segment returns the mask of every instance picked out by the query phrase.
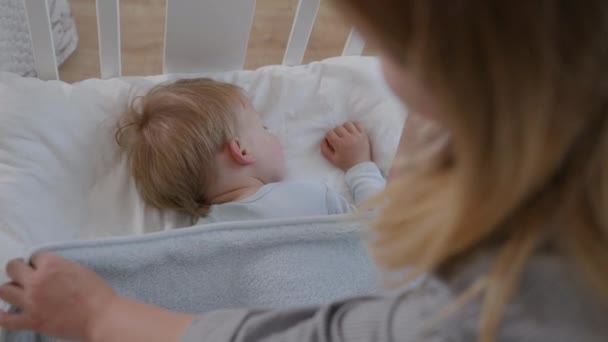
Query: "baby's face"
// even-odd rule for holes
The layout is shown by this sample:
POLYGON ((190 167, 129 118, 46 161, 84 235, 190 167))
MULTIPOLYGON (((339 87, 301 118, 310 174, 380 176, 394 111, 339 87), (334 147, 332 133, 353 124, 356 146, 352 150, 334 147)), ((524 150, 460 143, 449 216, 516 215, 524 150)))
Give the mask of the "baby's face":
POLYGON ((244 111, 238 115, 237 122, 238 120, 239 134, 245 144, 245 148, 249 149, 251 154, 256 160, 254 166, 257 170, 259 175, 265 183, 269 183, 282 181, 285 175, 285 164, 282 146, 278 138, 270 132, 263 122, 260 115, 248 100, 244 111))

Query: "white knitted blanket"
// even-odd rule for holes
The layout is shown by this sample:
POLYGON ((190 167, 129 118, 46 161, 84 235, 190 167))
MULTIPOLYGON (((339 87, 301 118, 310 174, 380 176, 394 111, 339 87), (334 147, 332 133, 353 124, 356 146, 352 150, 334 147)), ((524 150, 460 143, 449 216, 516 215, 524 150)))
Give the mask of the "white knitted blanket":
MULTIPOLYGON (((26 76, 35 76, 33 53, 23 0, 0 0, 0 71, 7 71, 26 76)), ((54 39, 55 49, 58 63, 62 64, 76 48, 78 38, 75 24, 70 11, 68 0, 48 0, 49 9, 54 39)))

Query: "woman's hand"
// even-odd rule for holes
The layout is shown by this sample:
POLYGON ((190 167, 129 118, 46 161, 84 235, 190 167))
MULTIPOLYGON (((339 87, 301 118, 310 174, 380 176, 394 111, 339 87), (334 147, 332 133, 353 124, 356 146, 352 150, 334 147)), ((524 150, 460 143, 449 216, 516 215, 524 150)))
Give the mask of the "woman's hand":
POLYGON ((11 260, 7 266, 7 273, 13 282, 0 286, 0 299, 20 309, 18 313, 7 313, 0 311, 0 326, 12 330, 33 330, 43 334, 65 339, 82 340, 88 340, 94 324, 93 320, 104 316, 104 310, 110 307, 118 296, 104 281, 93 272, 76 263, 50 253, 43 253, 32 256, 30 266, 20 259, 11 260))
POLYGON ((326 135, 321 145, 321 151, 324 157, 334 165, 345 172, 354 166, 360 163, 372 160, 371 155, 371 148, 369 138, 362 124, 358 122, 347 122, 329 131, 326 135))
POLYGON ((0 311, 0 327, 12 330, 30 330, 58 338, 72 340, 114 342, 128 341, 137 342, 164 342, 179 341, 181 336, 195 316, 171 311, 118 296, 102 279, 93 272, 76 263, 50 253, 42 253, 32 256, 30 266, 22 260, 11 260, 7 266, 7 272, 12 282, 0 286, 0 299, 20 309, 18 313, 7 313, 0 311))

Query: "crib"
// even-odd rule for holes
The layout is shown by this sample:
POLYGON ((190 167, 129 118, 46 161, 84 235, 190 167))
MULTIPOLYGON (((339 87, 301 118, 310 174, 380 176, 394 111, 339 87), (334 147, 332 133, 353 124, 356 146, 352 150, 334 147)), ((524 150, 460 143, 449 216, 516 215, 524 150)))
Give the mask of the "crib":
MULTIPOLYGON (((185 73, 238 70, 243 68, 247 46, 255 9, 255 0, 210 0, 204 1, 172 0, 167 2, 166 12, 163 73, 185 73), (214 32, 209 35, 204 32, 214 32)), ((99 40, 99 53, 101 78, 121 77, 120 25, 119 0, 96 0, 96 5, 99 40)), ((38 77, 45 80, 57 80, 59 77, 55 55, 53 39, 46 1, 34 0, 24 0, 30 29, 38 77)), ((320 4, 320 0, 299 0, 291 31, 282 64, 291 66, 301 64, 304 56, 320 4)), ((364 42, 354 29, 349 34, 342 53, 343 56, 360 56, 364 48, 364 42)))
MULTIPOLYGON (((168 0, 166 7, 163 74, 143 77, 121 77, 119 0, 96 0, 101 79, 88 80, 71 85, 60 82, 46 0, 24 0, 32 41, 38 80, 0 72, 0 187, 0 266, 15 257, 27 257, 36 251, 52 251, 90 267, 103 277, 121 294, 171 309, 197 313, 219 308, 246 306, 279 307, 321 303, 378 290, 377 275, 367 253, 364 234, 370 218, 340 215, 223 223, 175 229, 184 226, 179 215, 147 208, 139 197, 111 138, 113 116, 123 108, 134 88, 144 91, 157 83, 184 77, 204 76, 238 84, 250 94, 257 110, 263 112, 266 124, 276 129, 290 159, 287 177, 314 179, 328 183, 346 193, 342 172, 331 167, 318 153, 318 142, 324 131, 346 120, 356 119, 368 125, 376 163, 385 171, 391 164, 405 119, 405 111, 384 85, 377 58, 360 56, 365 43, 354 29, 350 32, 341 56, 301 66, 321 0, 299 0, 282 65, 269 66, 256 70, 242 70, 255 7, 255 0, 168 0)), ((5 332, 1 341, 53 341, 46 337, 27 332, 5 332)), ((0 271, 0 282, 7 281, 5 273, 0 271)))

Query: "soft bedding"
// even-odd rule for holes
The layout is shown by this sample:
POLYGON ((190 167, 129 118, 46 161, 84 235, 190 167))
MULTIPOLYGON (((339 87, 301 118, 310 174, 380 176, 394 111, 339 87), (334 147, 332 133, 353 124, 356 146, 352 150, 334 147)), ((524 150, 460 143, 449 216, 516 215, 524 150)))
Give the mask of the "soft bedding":
MULTIPOLYGON (((124 109, 129 99, 142 93, 157 83, 182 77, 193 77, 202 75, 166 75, 105 80, 93 79, 70 85, 62 82, 22 78, 10 73, 0 73, 0 201, 0 266, 12 257, 22 255, 35 246, 46 243, 112 236, 135 235, 190 225, 191 219, 183 215, 146 207, 137 193, 113 138, 115 119, 124 109)), ((272 131, 278 135, 284 147, 289 179, 305 179, 322 181, 349 196, 341 171, 331 166, 319 153, 319 145, 325 131, 347 120, 361 120, 368 128, 372 140, 374 160, 385 172, 393 158, 404 118, 404 111, 383 84, 377 59, 370 57, 339 57, 298 67, 271 66, 252 71, 239 71, 205 75, 222 81, 233 82, 243 87, 252 97, 254 105, 272 131)))

